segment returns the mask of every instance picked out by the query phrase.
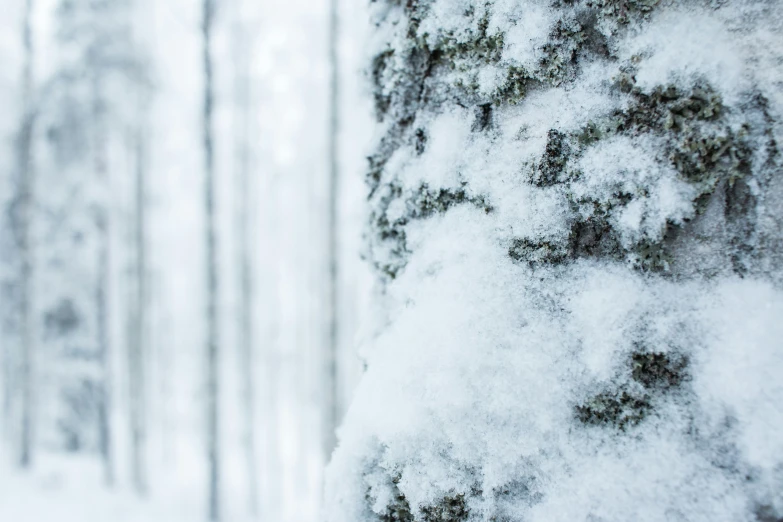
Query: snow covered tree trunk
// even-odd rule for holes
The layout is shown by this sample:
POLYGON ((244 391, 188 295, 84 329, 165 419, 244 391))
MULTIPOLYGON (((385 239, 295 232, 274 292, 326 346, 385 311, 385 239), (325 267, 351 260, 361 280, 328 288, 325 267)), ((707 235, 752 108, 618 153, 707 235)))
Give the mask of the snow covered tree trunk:
MULTIPOLYGON (((146 346, 147 336, 147 308, 149 304, 147 293, 147 241, 146 236, 147 218, 146 214, 147 196, 147 147, 145 134, 148 130, 143 120, 140 115, 133 140, 135 166, 134 201, 134 234, 132 251, 135 255, 133 270, 133 284, 132 297, 129 304, 130 312, 130 322, 128 352, 129 426, 130 434, 130 452, 132 483, 137 494, 142 495, 146 494, 148 486, 146 466, 147 428, 147 380, 146 364, 148 351, 146 346)), ((137 104, 141 115, 146 110, 142 101, 137 104)))
POLYGON ((339 114, 339 57, 338 53, 339 33, 339 0, 331 0, 329 4, 328 56, 329 76, 329 113, 327 137, 328 174, 327 215, 327 311, 326 348, 324 377, 326 385, 325 393, 323 437, 324 453, 327 462, 336 445, 336 431, 340 416, 339 353, 340 297, 338 293, 340 272, 339 267, 339 197, 340 193, 339 174, 339 133, 340 129, 339 114))
POLYGON ((24 6, 22 37, 24 55, 22 78, 22 115, 16 144, 17 164, 16 194, 13 211, 13 226, 19 257, 18 308, 16 312, 18 320, 18 337, 19 343, 17 355, 19 388, 12 391, 19 396, 19 417, 18 462, 22 468, 30 467, 33 456, 34 382, 34 333, 32 301, 33 290, 32 285, 33 257, 31 238, 32 212, 34 207, 32 151, 35 116, 34 100, 33 67, 34 54, 32 24, 34 0, 26 0, 24 6))
POLYGON ((375 32, 370 69, 380 134, 368 170, 370 212, 368 256, 378 273, 380 309, 372 338, 362 349, 368 368, 349 411, 327 477, 327 521, 647 521, 780 520, 783 516, 783 386, 779 376, 783 368, 783 178, 778 144, 783 134, 783 22, 777 1, 579 0, 527 1, 376 0, 371 7, 375 32))
POLYGON ((112 217, 118 203, 115 192, 118 166, 113 153, 118 131, 124 121, 130 121, 135 103, 126 103, 129 87, 140 81, 143 73, 130 36, 132 4, 129 0, 64 0, 51 4, 54 40, 59 51, 52 74, 44 85, 39 120, 46 139, 41 141, 41 176, 47 190, 40 192, 42 231, 46 240, 39 277, 46 292, 38 295, 43 304, 43 351, 57 357, 57 365, 47 368, 46 381, 56 383, 45 387, 54 403, 48 407, 56 415, 43 429, 51 427, 65 450, 99 454, 103 461, 106 481, 112 482, 114 473, 112 416, 114 384, 111 369, 115 357, 111 344, 112 284, 114 280, 112 217), (62 198, 69 191, 75 196, 62 198))
POLYGON ((128 434, 131 483, 137 495, 146 496, 149 487, 148 466, 149 415, 151 345, 150 336, 151 301, 149 292, 148 253, 148 203, 150 158, 150 105, 152 94, 147 75, 149 67, 145 54, 143 40, 145 17, 138 15, 150 9, 143 0, 133 0, 127 13, 134 63, 138 67, 130 81, 132 114, 128 123, 126 147, 132 164, 132 180, 129 185, 131 194, 129 262, 129 282, 127 294, 127 345, 126 360, 128 403, 128 434))
POLYGON ((104 479, 108 486, 114 482, 114 468, 111 443, 111 391, 112 387, 111 370, 111 352, 109 326, 109 288, 111 283, 110 262, 110 203, 107 199, 111 191, 107 153, 106 104, 99 71, 93 81, 92 105, 93 151, 93 165, 95 176, 95 182, 101 189, 104 195, 103 201, 99 202, 94 210, 95 227, 98 235, 95 292, 97 338, 96 339, 97 351, 102 373, 102 384, 97 406, 98 448, 103 461, 104 479))
POLYGON ((217 227, 215 206, 216 194, 213 125, 214 94, 213 77, 212 36, 215 6, 213 0, 203 0, 203 61, 204 83, 203 110, 203 134, 205 187, 204 191, 205 201, 206 277, 206 407, 207 451, 208 509, 209 520, 216 521, 220 519, 220 493, 219 386, 218 312, 218 278, 216 232, 217 227))

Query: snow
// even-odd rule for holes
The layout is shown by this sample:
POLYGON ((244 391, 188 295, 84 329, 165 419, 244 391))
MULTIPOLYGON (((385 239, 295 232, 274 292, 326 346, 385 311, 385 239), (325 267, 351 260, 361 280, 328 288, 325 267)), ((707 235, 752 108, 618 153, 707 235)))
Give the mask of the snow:
POLYGON ((640 35, 631 39, 623 48, 622 57, 627 59, 635 55, 645 56, 636 79, 642 88, 648 89, 664 81, 687 82, 695 78, 705 79, 718 88, 729 103, 737 103, 740 92, 751 87, 746 58, 736 44, 738 39, 718 17, 707 10, 697 9, 683 10, 665 10, 651 22, 640 35))
POLYGON ((453 33, 459 40, 464 37, 466 13, 475 8, 474 3, 468 0, 455 0, 451 2, 437 2, 431 3, 428 7, 427 17, 423 20, 418 32, 419 35, 428 35, 432 38, 437 38, 440 34, 453 33))
MULTIPOLYGON (((365 351, 368 368, 342 432, 341 447, 330 470, 331 481, 339 477, 343 485, 331 502, 340 503, 368 487, 379 513, 391 494, 381 478, 361 480, 367 449, 387 476, 400 475, 398 486, 412 506, 431 504, 446 495, 467 494, 475 487, 492 492, 522 477, 537 485, 546 500, 527 511, 528 498, 517 499, 510 509, 533 520, 579 520, 588 511, 607 520, 664 520, 667 512, 680 512, 683 520, 746 520, 745 490, 760 487, 714 467, 708 455, 716 441, 694 440, 680 430, 689 420, 681 409, 693 401, 718 423, 729 411, 743 427, 738 439, 748 464, 765 468, 771 488, 780 481, 774 470, 782 460, 779 432, 783 429, 783 388, 773 374, 781 369, 780 318, 783 311, 783 293, 762 282, 730 279, 677 288, 669 283, 644 279, 624 268, 580 264, 562 274, 533 272, 512 264, 495 244, 480 212, 462 207, 429 222, 419 236, 442 239, 417 243, 417 256, 390 290, 396 303, 389 326, 365 351), (707 359, 692 368, 696 397, 678 393, 659 415, 633 436, 610 436, 578 430, 570 407, 589 398, 598 385, 610 379, 628 354, 641 325, 649 326, 641 341, 675 350, 695 349, 696 359, 707 359), (706 344, 700 346, 700 331, 714 332, 706 344), (688 326, 680 333, 674 320, 688 326), (447 232, 459 228, 461 238, 447 232), (715 323, 732 326, 715 329, 715 323)), ((343 520, 363 520, 361 514, 345 505, 335 508, 343 520)), ((719 425, 700 438, 721 437, 720 443, 732 443, 732 434, 721 434, 719 425)), ((498 505, 470 506, 488 518, 498 505)))
POLYGON ((583 179, 571 186, 575 197, 590 197, 602 202, 609 202, 618 192, 637 196, 620 214, 616 222, 617 228, 626 244, 631 244, 643 238, 660 239, 667 222, 682 223, 683 219, 692 217, 691 202, 697 194, 694 188, 686 182, 678 178, 677 173, 669 165, 661 165, 654 156, 663 146, 653 138, 638 138, 616 137, 605 140, 588 150, 576 165, 583 174, 583 179))
MULTIPOLYGON (((74 457, 58 457, 48 454, 32 474, 4 471, 0 475, 0 520, 11 522, 35 521, 90 522, 187 522, 203 519, 203 504, 192 500, 200 497, 201 490, 159 491, 150 498, 141 499, 125 488, 107 489, 103 484, 97 460, 74 457)), ((241 518, 231 518, 240 522, 241 518)))
POLYGON ((555 20, 552 12, 544 2, 527 2, 523 3, 505 0, 496 4, 496 13, 503 13, 506 17, 501 17, 497 14, 493 15, 491 28, 497 30, 505 30, 505 41, 507 45, 504 50, 503 59, 532 70, 536 65, 541 56, 540 49, 546 41, 551 27, 555 20))
POLYGON ((695 386, 699 395, 708 406, 714 420, 719 420, 722 415, 729 415, 736 418, 739 435, 739 447, 747 461, 769 473, 783 460, 783 440, 780 436, 782 428, 780 399, 783 395, 783 383, 777 374, 783 363, 783 321, 783 301, 779 292, 759 282, 733 282, 718 289, 716 299, 704 313, 708 334, 706 352, 699 355, 702 371, 696 378, 695 386))

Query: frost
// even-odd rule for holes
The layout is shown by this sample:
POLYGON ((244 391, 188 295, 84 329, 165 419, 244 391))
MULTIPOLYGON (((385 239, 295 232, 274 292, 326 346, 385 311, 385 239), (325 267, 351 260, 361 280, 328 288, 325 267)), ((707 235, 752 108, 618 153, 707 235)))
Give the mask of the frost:
POLYGON ((465 21, 474 10, 473 2, 466 0, 455 0, 450 2, 427 2, 429 8, 426 17, 419 26, 419 34, 435 36, 444 33, 452 33, 459 40, 463 40, 467 37, 465 25, 465 21))
POLYGON ((551 10, 545 5, 534 2, 528 2, 521 6, 516 2, 505 2, 501 9, 508 13, 509 23, 496 22, 499 29, 505 29, 505 48, 503 58, 529 69, 533 69, 540 58, 540 49, 546 41, 554 21, 551 10))
POLYGON ((649 89, 664 81, 688 82, 694 78, 701 78, 718 87, 721 93, 733 102, 741 91, 750 88, 744 57, 737 47, 737 38, 718 17, 707 11, 689 10, 667 11, 654 19, 641 35, 630 40, 621 55, 627 60, 634 55, 649 56, 642 63, 637 78, 641 87, 649 89))
POLYGON ((578 162, 577 167, 583 174, 583 179, 572 186, 575 198, 590 198, 607 204, 619 194, 627 194, 632 200, 622 209, 614 222, 625 245, 630 245, 645 238, 655 240, 661 239, 667 223, 680 223, 692 214, 691 201, 697 196, 694 188, 678 178, 675 170, 661 166, 655 159, 656 150, 660 150, 661 146, 652 140, 633 139, 624 137, 605 140, 589 150, 578 162))
POLYGON ((780 293, 765 285, 757 283, 741 284, 735 283, 721 288, 713 306, 705 312, 708 329, 707 346, 700 356, 703 371, 694 383, 699 395, 709 406, 708 412, 718 421, 727 416, 735 419, 739 442, 738 446, 749 463, 772 473, 783 459, 783 440, 780 436, 783 425, 780 400, 783 396, 783 384, 776 374, 783 363, 782 341, 783 337, 783 301, 780 293), (736 328, 739 323, 744 328, 736 328))
POLYGON ((457 185, 459 181, 460 163, 463 159, 460 152, 468 139, 471 125, 469 115, 464 111, 455 111, 443 114, 434 120, 429 127, 429 136, 426 146, 419 160, 414 160, 408 169, 400 173, 406 182, 413 186, 426 182, 438 186, 448 187, 457 185))

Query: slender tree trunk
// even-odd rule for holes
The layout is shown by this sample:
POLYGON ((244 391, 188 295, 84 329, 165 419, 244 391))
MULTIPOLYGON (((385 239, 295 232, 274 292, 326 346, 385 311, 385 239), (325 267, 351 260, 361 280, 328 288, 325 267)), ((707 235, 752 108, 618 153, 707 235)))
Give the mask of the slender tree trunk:
POLYGON ((8 339, 3 339, 2 354, 3 376, 3 428, 2 433, 4 442, 8 443, 13 440, 13 419, 12 421, 13 414, 12 407, 13 409, 14 369, 13 367, 15 358, 12 347, 8 347, 8 339))
MULTIPOLYGON (((148 103, 145 79, 146 67, 142 69, 131 81, 135 90, 135 100, 136 115, 129 133, 127 145, 134 162, 133 169, 131 244, 130 280, 128 292, 128 337, 127 354, 128 388, 128 420, 131 482, 137 495, 144 496, 148 493, 147 458, 148 380, 147 370, 150 359, 148 322, 150 301, 148 294, 147 249, 147 149, 149 129, 147 117, 148 103)), ((138 26, 140 22, 133 14, 145 11, 144 1, 130 0, 128 14, 134 52, 138 53, 139 47, 138 26)))
POLYGON ((207 340, 206 344, 207 384, 207 409, 206 413, 207 429, 208 487, 208 513, 210 521, 216 521, 220 519, 219 483, 220 479, 219 436, 219 363, 217 306, 218 288, 216 232, 214 153, 213 128, 213 65, 211 43, 214 14, 214 0, 203 0, 203 57, 204 79, 203 135, 205 178, 206 254, 207 286, 207 340))
POLYGON ((240 199, 240 257, 239 276, 241 308, 240 315, 240 352, 240 357, 242 384, 243 388, 242 392, 245 412, 245 432, 244 437, 247 471, 249 511, 254 516, 258 514, 258 484, 255 415, 255 386, 253 376, 253 371, 255 363, 254 338, 252 323, 253 299, 253 287, 252 266, 249 242, 249 197, 250 193, 249 170, 246 164, 241 169, 241 180, 239 186, 242 195, 240 199))
POLYGON ((110 275, 110 233, 109 200, 111 191, 107 160, 107 130, 105 126, 105 102, 100 78, 96 78, 93 87, 94 167, 97 181, 104 189, 96 210, 96 227, 99 235, 96 290, 97 332, 98 349, 103 375, 102 394, 98 409, 99 448, 104 468, 104 481, 109 485, 113 483, 114 477, 111 438, 111 422, 110 418, 112 390, 111 365, 111 352, 109 328, 109 297, 110 275))
POLYGON ((134 240, 135 261, 134 266, 134 299, 132 303, 131 324, 128 357, 129 383, 129 405, 131 456, 131 469, 133 485, 138 494, 145 495, 148 487, 146 472, 146 406, 147 400, 145 360, 147 289, 146 244, 146 168, 145 127, 140 123, 135 132, 134 142, 136 166, 135 171, 134 204, 135 209, 134 240))
POLYGON ((329 73, 329 109, 328 132, 328 170, 327 235, 328 284, 327 293, 327 344, 325 372, 326 388, 326 398, 324 430, 324 454, 327 462, 336 444, 336 431, 340 414, 338 361, 339 343, 339 239, 338 235, 339 219, 339 62, 338 50, 339 30, 339 0, 330 0, 328 47, 329 73))
POLYGON ((251 97, 251 80, 247 50, 248 40, 246 30, 241 26, 234 29, 235 40, 236 126, 237 135, 236 148, 237 175, 238 223, 237 259, 238 263, 238 285, 240 305, 239 323, 239 369, 242 381, 242 395, 245 418, 244 444, 248 493, 248 508, 251 515, 256 517, 259 511, 258 500, 258 478, 257 461, 254 370, 255 360, 252 318, 254 298, 254 283, 250 242, 251 199, 254 186, 251 182, 251 163, 249 139, 252 110, 251 97))
POLYGON ((108 288, 110 275, 110 254, 107 210, 103 209, 101 211, 99 230, 101 236, 98 255, 98 284, 96 290, 98 338, 103 376, 102 393, 98 411, 99 449, 103 463, 104 481, 107 485, 112 485, 114 481, 114 471, 112 450, 111 419, 112 395, 113 380, 111 373, 111 357, 110 342, 108 330, 108 288))
POLYGON ((34 175, 32 161, 32 146, 35 111, 33 104, 33 65, 34 55, 32 17, 34 4, 32 0, 26 0, 22 35, 24 52, 23 82, 22 86, 23 108, 22 122, 18 137, 17 150, 18 169, 17 220, 15 225, 17 230, 20 260, 20 276, 19 305, 20 339, 19 374, 21 386, 20 394, 21 402, 20 436, 18 462, 22 468, 29 468, 33 460, 34 378, 34 337, 32 315, 32 293, 33 259, 31 240, 31 227, 34 193, 33 195, 34 175))
MULTIPOLYGON (((285 383, 283 376, 282 352, 283 334, 282 330, 283 316, 279 307, 269 306, 264 308, 270 317, 268 343, 264 351, 265 374, 266 378, 263 397, 264 401, 263 418, 269 421, 264 424, 265 443, 265 457, 264 476, 265 480, 263 514, 272 520, 280 518, 282 511, 283 485, 280 479, 283 475, 282 442, 279 426, 282 419, 283 390, 285 383)), ((274 301, 281 291, 281 236, 283 208, 279 198, 269 197, 263 210, 266 227, 266 237, 270 255, 264 260, 269 274, 268 292, 274 301)), ((264 186, 266 194, 276 194, 281 190, 279 177, 270 174, 264 186)))

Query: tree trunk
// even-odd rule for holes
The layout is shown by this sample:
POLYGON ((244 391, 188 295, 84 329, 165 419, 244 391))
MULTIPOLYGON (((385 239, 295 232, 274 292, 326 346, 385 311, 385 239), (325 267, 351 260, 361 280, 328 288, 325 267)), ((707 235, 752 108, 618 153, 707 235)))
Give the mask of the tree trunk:
POLYGON ((325 394, 323 447, 325 460, 328 461, 336 445, 336 430, 341 416, 339 370, 340 307, 339 282, 340 273, 339 260, 339 216, 340 190, 339 167, 339 140, 340 124, 339 120, 340 102, 339 80, 340 66, 338 50, 339 40, 339 0, 330 0, 329 9, 328 56, 329 67, 328 132, 328 190, 327 213, 327 321, 325 365, 325 377, 326 387, 325 394))
POLYGON ((32 296, 33 256, 31 238, 32 217, 34 202, 34 180, 32 151, 35 117, 33 71, 34 63, 33 30, 32 21, 34 4, 32 0, 26 0, 25 5, 22 36, 24 55, 22 86, 22 120, 17 138, 17 162, 18 173, 15 226, 20 260, 19 287, 19 307, 18 311, 20 348, 19 352, 20 414, 19 448, 18 463, 23 468, 29 468, 33 460, 34 413, 34 347, 35 339, 32 312, 32 296))
POLYGON ((371 156, 367 175, 370 210, 367 252, 377 274, 381 314, 364 350, 367 367, 328 472, 326 521, 338 522, 468 520, 779 520, 783 515, 780 492, 783 452, 760 442, 777 440, 783 423, 780 337, 783 333, 783 165, 779 148, 782 120, 779 2, 774 1, 709 3, 640 1, 477 2, 380 0, 372 3, 372 20, 377 31, 369 73, 382 134, 371 156))
MULTIPOLYGON (((134 246, 135 260, 133 273, 134 287, 131 309, 128 355, 129 404, 131 455, 131 471, 134 488, 139 495, 147 494, 148 485, 146 467, 147 411, 146 341, 147 325, 147 264, 146 241, 146 150, 145 125, 139 123, 134 135, 135 161, 134 214, 135 218, 134 231, 134 246)), ((144 110, 140 105, 139 111, 144 110)))
POLYGON ((96 183, 102 187, 101 198, 95 210, 96 229, 98 234, 97 270, 95 288, 97 339, 99 358, 103 375, 103 381, 101 385, 101 397, 97 405, 98 423, 98 443, 104 470, 104 482, 110 486, 114 480, 114 469, 112 453, 111 416, 112 379, 111 374, 111 352, 109 326, 109 288, 111 283, 110 264, 110 209, 111 182, 108 169, 107 148, 106 108, 101 79, 95 78, 93 88, 93 94, 94 164, 96 183))
POLYGON ((208 514, 211 521, 220 520, 220 461, 219 416, 219 360, 217 303, 218 297, 218 279, 216 231, 214 152, 213 129, 213 105, 214 101, 213 84, 212 36, 214 12, 215 7, 212 0, 203 0, 203 56, 204 78, 203 139, 205 167, 205 205, 206 231, 207 335, 206 346, 207 398, 206 403, 208 478, 208 514))

